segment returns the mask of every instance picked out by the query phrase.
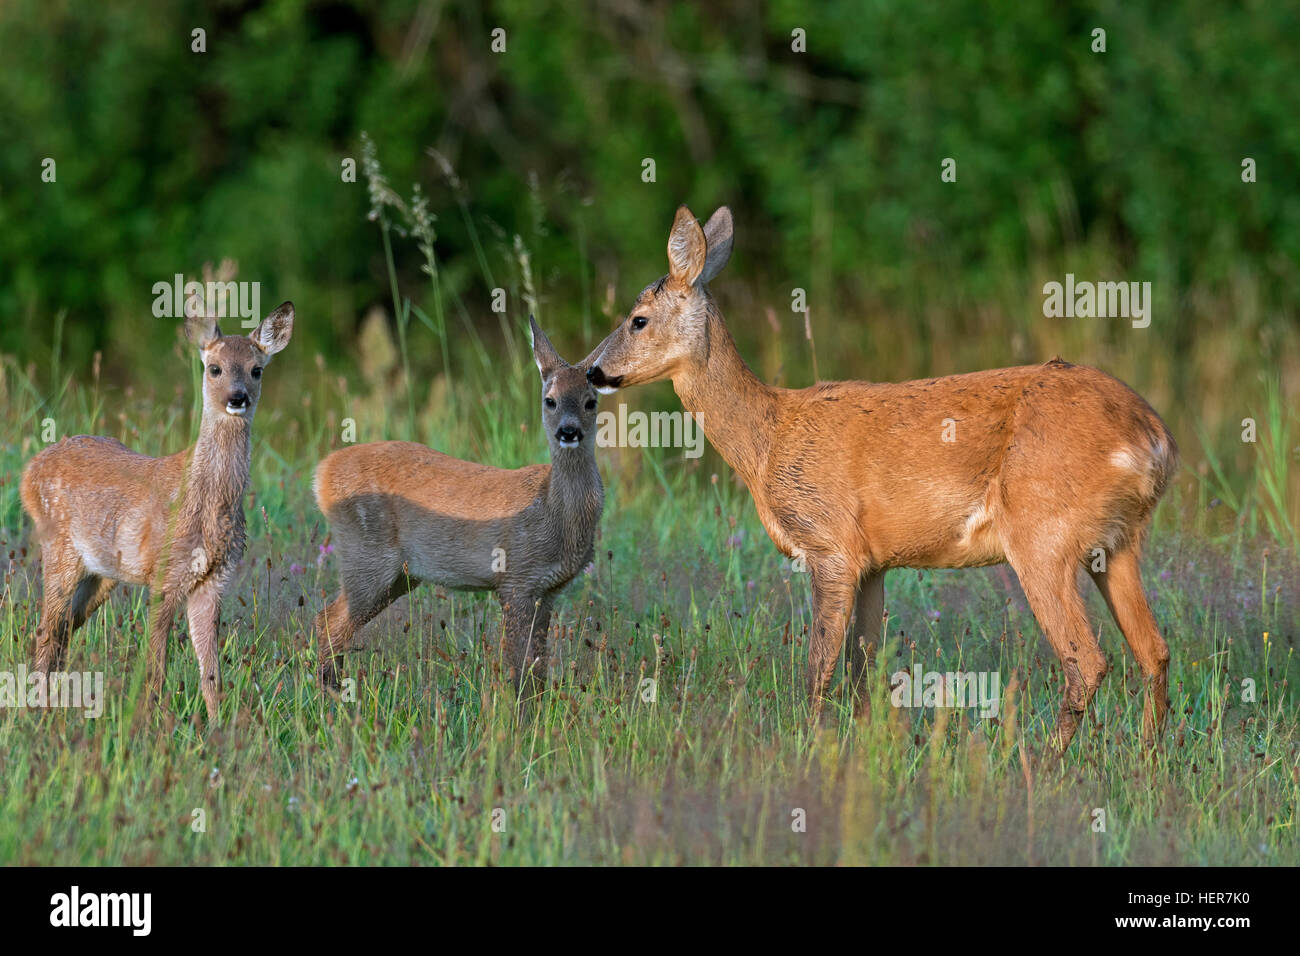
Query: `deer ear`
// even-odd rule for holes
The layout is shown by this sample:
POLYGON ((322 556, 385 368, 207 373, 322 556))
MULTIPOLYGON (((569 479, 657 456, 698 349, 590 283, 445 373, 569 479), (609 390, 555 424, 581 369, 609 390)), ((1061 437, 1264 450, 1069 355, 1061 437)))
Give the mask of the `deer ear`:
POLYGON ((704 233, 695 217, 686 206, 682 205, 678 208, 668 243, 668 255, 670 267, 670 278, 676 282, 688 286, 695 285, 704 269, 707 245, 704 233))
POLYGON ((534 358, 544 382, 564 363, 532 315, 529 318, 534 358))
POLYGON ((707 249, 704 267, 699 279, 700 284, 707 284, 719 273, 729 260, 732 251, 733 231, 733 221, 729 207, 723 206, 718 208, 708 221, 704 228, 707 249))
POLYGON ((249 337, 255 345, 268 355, 273 355, 284 349, 291 337, 295 313, 292 302, 285 301, 271 313, 250 333, 249 337))
POLYGON ((185 332, 188 339, 191 343, 201 350, 205 350, 222 336, 215 318, 205 313, 187 315, 185 323, 185 332))

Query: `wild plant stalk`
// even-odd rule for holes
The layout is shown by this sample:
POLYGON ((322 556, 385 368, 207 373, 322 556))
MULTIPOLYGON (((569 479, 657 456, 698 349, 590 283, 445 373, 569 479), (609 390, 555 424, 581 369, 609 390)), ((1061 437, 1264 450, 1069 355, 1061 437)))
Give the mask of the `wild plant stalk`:
MULTIPOLYGON (((434 148, 428 148, 427 153, 436 161, 452 189, 454 198, 465 225, 473 247, 477 263, 486 288, 491 290, 497 287, 474 220, 470 213, 465 187, 446 157, 434 148)), ((482 368, 486 371, 490 364, 488 355, 479 340, 477 349, 482 368)), ((513 359, 517 360, 514 347, 508 336, 509 330, 502 315, 502 332, 507 335, 507 347, 513 359)), ((478 333, 474 333, 476 341, 478 333)))
POLYGON ((811 320, 811 308, 805 308, 804 316, 805 324, 805 336, 809 344, 809 351, 811 362, 814 382, 820 382, 817 363, 815 342, 811 320))
POLYGON ((408 440, 413 438, 415 421, 413 390, 413 382, 410 374, 409 353, 407 342, 408 309, 403 306, 399 293, 389 228, 386 221, 380 220, 386 261, 397 329, 407 403, 406 432, 408 440))
MULTIPOLYGON (((526 313, 537 317, 538 321, 542 321, 539 298, 534 285, 531 264, 531 254, 520 235, 516 233, 513 238, 512 256, 519 270, 520 286, 519 294, 523 301, 526 313)), ((521 361, 520 354, 517 349, 512 351, 515 365, 519 368, 521 361)), ((519 329, 524 328, 523 318, 516 318, 519 329)), ((508 339, 512 342, 518 331, 512 331, 508 339)), ((505 320, 502 313, 503 328, 505 320)))
POLYGON ((61 309, 56 313, 53 334, 53 342, 51 360, 51 388, 55 391, 56 395, 61 396, 63 391, 60 387, 60 379, 63 324, 66 316, 66 310, 61 309))
POLYGON ((438 263, 434 246, 436 235, 433 224, 436 218, 429 212, 427 200, 418 184, 414 186, 411 207, 411 226, 425 260, 422 270, 429 276, 433 294, 435 329, 440 345, 449 404, 454 407, 454 392, 450 366, 445 317, 438 263))
POLYGON ((578 263, 581 292, 582 327, 584 341, 592 341, 590 292, 589 286, 587 245, 585 224, 580 211, 575 217, 577 235, 579 259, 578 263))
POLYGON ((395 320, 397 326, 404 381, 407 397, 407 438, 413 438, 415 424, 413 382, 410 373, 406 328, 409 317, 409 309, 403 307, 399 290, 390 234, 391 225, 386 211, 390 206, 409 219, 405 204, 389 185, 378 160, 375 145, 364 131, 361 135, 363 171, 366 178, 371 203, 368 218, 380 224, 395 320))
POLYGON ((92 403, 89 418, 89 432, 98 434, 99 426, 99 419, 103 410, 101 391, 101 375, 102 353, 96 350, 92 360, 92 403))

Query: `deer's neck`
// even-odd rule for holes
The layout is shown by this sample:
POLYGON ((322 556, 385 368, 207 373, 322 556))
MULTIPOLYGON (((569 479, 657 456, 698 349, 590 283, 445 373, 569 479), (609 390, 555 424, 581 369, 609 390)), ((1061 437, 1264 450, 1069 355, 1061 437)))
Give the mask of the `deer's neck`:
POLYGON ((777 403, 776 390, 760 380, 744 362, 720 314, 710 306, 707 329, 707 350, 704 362, 693 364, 673 379, 674 388, 685 410, 696 416, 706 436, 728 464, 752 490, 766 465, 777 403))
POLYGON ((198 438, 192 449, 186 479, 186 511, 199 518, 205 530, 219 533, 227 529, 243 531, 242 499, 248 483, 251 452, 251 424, 247 419, 222 415, 203 417, 198 438))
POLYGON ((547 510, 558 520, 561 534, 567 546, 583 551, 584 559, 603 509, 603 486, 591 447, 578 450, 557 452, 552 455, 552 467, 547 493, 547 510))

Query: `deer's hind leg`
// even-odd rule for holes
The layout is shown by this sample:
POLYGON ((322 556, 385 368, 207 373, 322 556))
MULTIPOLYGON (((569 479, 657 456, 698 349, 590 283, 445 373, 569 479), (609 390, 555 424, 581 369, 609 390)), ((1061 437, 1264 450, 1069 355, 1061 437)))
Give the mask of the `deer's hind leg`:
POLYGON ((851 694, 854 716, 869 716, 870 710, 868 675, 880 642, 884 610, 884 570, 865 573, 859 584, 855 605, 854 622, 850 631, 846 659, 845 685, 851 694))
POLYGON ((1065 696, 1058 714, 1055 741, 1057 749, 1063 753, 1070 744, 1108 668, 1096 635, 1092 632, 1079 586, 1079 563, 1076 558, 1030 548, 1008 550, 1008 558, 1017 574, 1031 608, 1061 664, 1065 680, 1065 696))
POLYGON ((1148 746, 1154 744, 1165 723, 1168 707, 1167 683, 1170 654, 1168 646, 1160 633, 1146 598, 1140 575, 1138 547, 1131 545, 1125 549, 1111 554, 1105 571, 1091 573, 1122 633, 1136 658, 1145 680, 1143 735, 1148 746))
POLYGON ((344 653, 352 647, 357 632, 398 598, 410 591, 417 583, 399 568, 377 574, 372 571, 344 573, 342 589, 337 597, 318 614, 314 622, 318 651, 318 677, 323 687, 338 688, 338 672, 344 653))
POLYGON ((75 619, 74 606, 86 604, 87 583, 91 578, 79 556, 70 544, 62 545, 56 542, 42 546, 43 582, 43 601, 41 619, 37 628, 35 660, 35 671, 46 673, 59 670, 63 666, 71 631, 82 622, 75 619))
POLYGON ((72 629, 74 630, 82 626, 107 599, 116 585, 116 581, 95 574, 83 579, 74 594, 71 604, 72 629))

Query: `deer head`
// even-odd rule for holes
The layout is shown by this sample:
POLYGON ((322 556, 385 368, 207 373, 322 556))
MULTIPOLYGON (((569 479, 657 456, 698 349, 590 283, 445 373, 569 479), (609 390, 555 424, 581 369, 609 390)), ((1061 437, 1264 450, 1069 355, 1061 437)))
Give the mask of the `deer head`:
POLYGON ((621 387, 674 378, 689 364, 706 362, 709 348, 709 318, 713 302, 706 286, 727 263, 732 249, 733 225, 730 209, 721 206, 702 229, 690 210, 685 206, 679 206, 668 241, 669 273, 640 292, 626 320, 605 339, 595 352, 587 378, 604 394, 621 387))

